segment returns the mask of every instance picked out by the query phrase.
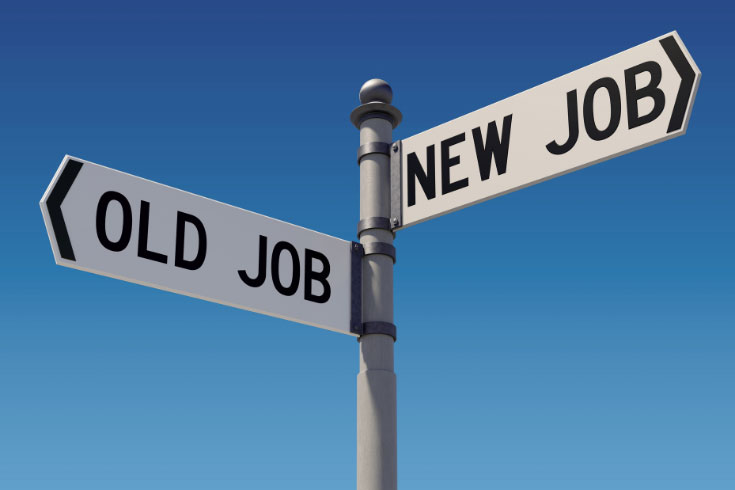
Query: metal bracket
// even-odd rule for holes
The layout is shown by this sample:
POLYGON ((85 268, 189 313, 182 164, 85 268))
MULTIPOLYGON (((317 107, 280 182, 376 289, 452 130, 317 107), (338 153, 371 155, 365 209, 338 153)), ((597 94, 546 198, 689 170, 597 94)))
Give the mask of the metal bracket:
POLYGON ((358 149, 357 156, 357 160, 358 166, 362 158, 368 155, 373 154, 379 154, 390 155, 390 145, 386 143, 382 142, 375 142, 362 145, 358 149))
POLYGON ((396 259, 396 250, 394 246, 390 244, 382 242, 371 242, 363 244, 364 254, 365 256, 373 254, 380 254, 389 256, 392 260, 395 265, 396 259))
POLYGON ((391 336, 394 340, 395 343, 396 339, 396 327, 393 323, 380 321, 372 321, 368 322, 364 322, 362 325, 362 332, 361 336, 371 334, 383 334, 391 336))
POLYGON ((378 242, 363 245, 357 242, 351 242, 351 303, 350 326, 350 333, 357 335, 359 342, 359 337, 369 334, 383 334, 391 336, 396 341, 396 328, 394 324, 380 321, 362 322, 362 257, 374 253, 382 253, 391 256, 395 263, 395 248, 389 244, 378 242), (392 249, 392 254, 384 253, 392 249))
POLYGON ((351 247, 351 293, 350 332, 357 335, 361 335, 363 330, 362 323, 362 258, 364 254, 363 246, 357 242, 352 242, 351 247))
POLYGON ((383 229, 391 232, 391 223, 389 219, 384 217, 373 217, 363 219, 358 222, 357 233, 358 239, 364 231, 372 229, 383 229))
POLYGON ((394 230, 402 226, 402 204, 401 200, 402 184, 402 174, 401 170, 402 154, 402 141, 399 140, 394 142, 391 148, 390 161, 390 187, 391 203, 390 217, 391 229, 394 230))

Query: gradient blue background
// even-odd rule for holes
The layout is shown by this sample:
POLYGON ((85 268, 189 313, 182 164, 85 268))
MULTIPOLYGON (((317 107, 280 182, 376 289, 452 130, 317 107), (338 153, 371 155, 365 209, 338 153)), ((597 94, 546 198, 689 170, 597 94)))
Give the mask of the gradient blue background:
POLYGON ((687 135, 399 232, 395 282, 399 433, 399 484, 402 489, 607 490, 730 490, 735 488, 735 295, 733 159, 733 7, 731 2, 472 2, 436 3, 189 3, 25 2, 0 8, 0 115, 2 230, 0 361, 0 489, 342 489, 354 487, 357 344, 354 338, 55 266, 38 203, 65 153, 346 239, 353 239, 358 215, 358 133, 348 120, 362 82, 376 76, 390 81, 404 119, 394 137, 406 137, 676 29, 703 73, 687 135))

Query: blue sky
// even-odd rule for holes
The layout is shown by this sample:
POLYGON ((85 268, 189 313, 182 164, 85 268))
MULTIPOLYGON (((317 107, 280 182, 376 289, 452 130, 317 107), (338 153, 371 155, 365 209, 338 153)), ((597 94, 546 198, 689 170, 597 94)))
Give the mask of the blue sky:
POLYGON ((2 198, 0 364, 0 487, 11 489, 340 489, 354 487, 357 344, 354 338, 56 266, 37 203, 65 153, 345 239, 354 239, 358 210, 357 130, 348 122, 362 82, 375 76, 389 80, 405 120, 394 132, 396 139, 411 135, 676 29, 703 73, 687 135, 398 232, 395 277, 398 395, 399 484, 402 489, 607 490, 722 490, 735 488, 735 272, 733 220, 733 7, 723 2, 507 3, 459 2, 435 4, 248 3, 20 3, 0 8, 2 198))

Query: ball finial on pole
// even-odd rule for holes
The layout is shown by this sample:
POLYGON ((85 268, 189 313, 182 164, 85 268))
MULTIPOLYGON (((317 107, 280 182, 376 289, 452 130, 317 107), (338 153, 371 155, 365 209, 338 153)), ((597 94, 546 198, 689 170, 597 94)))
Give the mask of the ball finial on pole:
POLYGON ((381 79, 376 78, 367 81, 362 86, 359 93, 359 98, 361 103, 378 102, 389 104, 392 102, 393 94, 391 87, 387 82, 381 79))
POLYGON ((361 122, 367 117, 374 117, 378 114, 383 114, 383 118, 390 120, 394 129, 402 121, 402 115, 398 109, 391 105, 393 97, 393 92, 389 84, 384 80, 375 78, 369 80, 362 85, 359 94, 361 105, 354 109, 350 116, 352 122, 359 130, 361 122))

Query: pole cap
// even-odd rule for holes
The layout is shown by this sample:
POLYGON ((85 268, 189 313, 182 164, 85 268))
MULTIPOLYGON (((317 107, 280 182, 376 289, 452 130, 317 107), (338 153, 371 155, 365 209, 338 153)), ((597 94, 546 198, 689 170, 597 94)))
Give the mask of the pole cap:
POLYGON ((394 129, 401 122, 402 118, 402 114, 398 109, 391 105, 393 94, 392 90, 389 84, 384 80, 375 78, 367 81, 362 86, 359 93, 359 97, 361 105, 353 110, 350 117, 353 124, 359 129, 361 124, 365 119, 376 118, 381 118, 390 121, 394 129))

